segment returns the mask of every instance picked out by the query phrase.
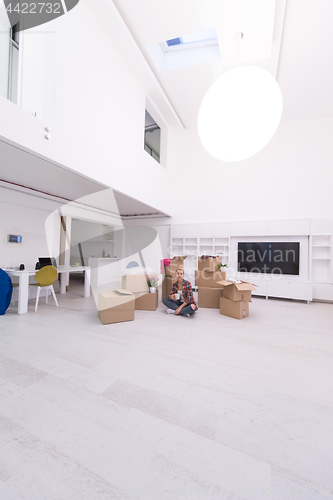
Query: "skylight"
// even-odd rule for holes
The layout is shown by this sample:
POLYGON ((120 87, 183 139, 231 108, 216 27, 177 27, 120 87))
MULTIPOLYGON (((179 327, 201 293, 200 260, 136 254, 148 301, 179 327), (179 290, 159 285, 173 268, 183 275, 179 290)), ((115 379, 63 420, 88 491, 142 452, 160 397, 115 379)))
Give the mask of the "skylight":
POLYGON ((183 43, 183 41, 181 37, 172 39, 166 41, 166 44, 169 46, 167 47, 178 45, 183 43))
POLYGON ((216 29, 210 29, 199 32, 171 38, 162 42, 155 43, 147 46, 148 52, 154 64, 158 71, 167 71, 179 69, 202 64, 210 64, 219 63, 221 59, 216 29))
POLYGON ((175 50, 201 47, 203 46, 214 45, 218 43, 217 38, 216 29, 210 29, 199 32, 167 40, 161 44, 163 47, 164 52, 175 50))

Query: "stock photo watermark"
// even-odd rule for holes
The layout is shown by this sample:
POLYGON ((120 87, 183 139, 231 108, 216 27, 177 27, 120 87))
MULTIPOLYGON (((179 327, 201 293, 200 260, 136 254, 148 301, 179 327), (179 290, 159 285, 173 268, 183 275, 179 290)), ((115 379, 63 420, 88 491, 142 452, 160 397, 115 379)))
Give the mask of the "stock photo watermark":
POLYGON ((67 13, 71 10, 78 4, 80 0, 61 0, 42 2, 34 2, 18 0, 11 1, 9 0, 3 0, 12 29, 16 25, 16 31, 21 31, 45 24, 67 13))

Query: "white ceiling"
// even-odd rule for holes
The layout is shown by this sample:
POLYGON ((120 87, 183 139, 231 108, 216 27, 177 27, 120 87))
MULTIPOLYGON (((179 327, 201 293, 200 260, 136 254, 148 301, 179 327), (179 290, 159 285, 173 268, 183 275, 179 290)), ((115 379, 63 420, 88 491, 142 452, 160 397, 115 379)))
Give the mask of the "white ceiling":
MULTIPOLYGON (((105 0, 115 5, 120 15, 174 111, 185 128, 196 127, 199 106, 206 91, 218 76, 229 69, 231 64, 237 65, 237 43, 234 37, 239 30, 245 33, 239 47, 239 61, 264 67, 276 77, 281 88, 284 100, 283 119, 292 120, 333 116, 333 100, 331 96, 333 85, 333 66, 332 62, 333 42, 333 31, 331 27, 333 16, 333 0, 214 0, 170 0, 166 1, 144 0, 105 0), (147 47, 165 40, 200 31, 212 27, 217 28, 221 57, 221 61, 165 71, 158 71, 147 47)), ((135 72, 137 64, 127 51, 127 60, 135 72)), ((155 103, 162 106, 162 100, 155 103)))
POLYGON ((333 2, 329 0, 288 0, 284 25, 278 79, 284 99, 284 111, 283 118, 288 120, 333 117, 333 100, 332 96, 333 82, 333 32, 332 28, 333 12, 333 2))

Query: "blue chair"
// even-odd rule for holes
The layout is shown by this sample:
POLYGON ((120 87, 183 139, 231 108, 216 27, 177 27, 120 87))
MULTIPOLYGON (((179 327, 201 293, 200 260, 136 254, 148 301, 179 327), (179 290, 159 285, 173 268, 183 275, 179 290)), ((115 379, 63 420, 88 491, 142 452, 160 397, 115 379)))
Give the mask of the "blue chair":
POLYGON ((13 287, 11 279, 7 273, 1 269, 0 270, 0 315, 4 315, 10 304, 11 300, 13 287))

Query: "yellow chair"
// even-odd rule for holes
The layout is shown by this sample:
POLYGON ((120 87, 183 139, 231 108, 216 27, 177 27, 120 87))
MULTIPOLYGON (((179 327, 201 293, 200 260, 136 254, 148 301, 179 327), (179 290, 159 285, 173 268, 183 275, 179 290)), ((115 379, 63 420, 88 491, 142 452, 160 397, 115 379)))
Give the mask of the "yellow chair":
MULTIPOLYGON (((52 294, 55 301, 57 307, 59 307, 56 297, 53 285, 54 282, 57 278, 57 271, 55 267, 51 266, 46 266, 41 269, 35 274, 35 278, 36 284, 32 284, 31 286, 37 286, 37 295, 36 300, 35 311, 37 311, 40 293, 41 289, 50 290, 52 294)), ((48 294, 46 294, 46 303, 48 303, 48 294)))

